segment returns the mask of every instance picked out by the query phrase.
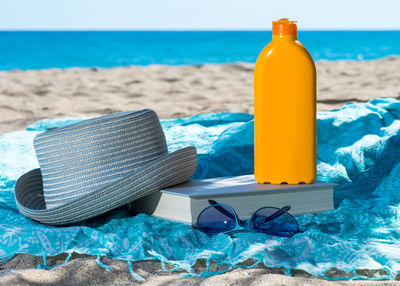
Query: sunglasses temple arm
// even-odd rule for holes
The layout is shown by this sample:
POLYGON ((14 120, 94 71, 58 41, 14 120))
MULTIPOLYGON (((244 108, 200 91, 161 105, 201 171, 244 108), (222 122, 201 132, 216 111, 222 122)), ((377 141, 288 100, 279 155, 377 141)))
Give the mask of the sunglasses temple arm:
POLYGON ((208 201, 210 204, 211 205, 222 214, 223 214, 228 217, 232 219, 235 219, 235 216, 220 205, 215 201, 213 200, 208 200, 208 201))
POLYGON ((266 222, 271 221, 277 218, 282 215, 290 209, 290 206, 286 206, 278 210, 274 213, 270 215, 271 216, 265 218, 261 220, 254 224, 258 225, 266 222))

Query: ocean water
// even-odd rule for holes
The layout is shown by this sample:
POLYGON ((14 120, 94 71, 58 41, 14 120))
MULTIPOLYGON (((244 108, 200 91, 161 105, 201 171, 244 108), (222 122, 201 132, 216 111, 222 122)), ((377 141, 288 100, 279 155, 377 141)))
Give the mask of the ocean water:
MULTIPOLYGON (((154 31, 123 31, 43 32, 25 32, 5 31, 0 33, 0 70, 23 69, 67 68, 72 67, 99 67, 106 68, 118 66, 160 64, 173 65, 195 65, 209 63, 255 62, 259 53, 271 39, 271 31, 191 31, 187 32, 173 31, 160 32, 154 31)), ((395 55, 400 55, 400 31, 304 31, 299 33, 299 39, 308 49, 315 60, 366 60, 395 55)))

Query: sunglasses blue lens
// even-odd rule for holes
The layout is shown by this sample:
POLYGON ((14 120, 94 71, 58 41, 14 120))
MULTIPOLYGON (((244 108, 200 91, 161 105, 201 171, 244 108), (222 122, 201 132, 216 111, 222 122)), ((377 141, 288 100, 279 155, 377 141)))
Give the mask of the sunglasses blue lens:
POLYGON ((236 217, 233 211, 230 207, 223 205, 217 204, 219 205, 213 205, 203 210, 200 214, 197 220, 197 227, 202 231, 209 234, 213 234, 230 231, 236 228, 236 217))
POLYGON ((283 210, 276 208, 266 207, 260 209, 253 215, 251 223, 252 228, 257 232, 264 233, 277 236, 289 237, 299 232, 299 227, 297 222, 294 217, 289 214, 283 210))

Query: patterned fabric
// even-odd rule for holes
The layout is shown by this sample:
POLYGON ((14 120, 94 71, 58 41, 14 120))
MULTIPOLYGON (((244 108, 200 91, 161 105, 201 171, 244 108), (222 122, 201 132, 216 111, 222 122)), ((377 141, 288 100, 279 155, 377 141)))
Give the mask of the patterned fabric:
POLYGON ((161 125, 155 112, 149 109, 140 111, 116 113, 87 120, 39 134, 34 138, 34 146, 39 163, 41 169, 35 169, 21 176, 16 183, 15 194, 17 205, 21 213, 37 221, 48 224, 56 225, 73 223, 97 216, 113 209, 129 203, 144 196, 155 192, 165 187, 181 183, 189 179, 194 173, 197 162, 196 151, 194 147, 186 147, 169 154, 161 125))
MULTIPOLYGON (((19 214, 13 196, 15 181, 23 173, 38 166, 33 150, 32 140, 35 135, 46 129, 67 124, 69 120, 61 119, 45 120, 32 125, 25 131, 10 133, 0 136, 0 217, 0 257, 6 258, 18 253, 29 253, 43 256, 76 252, 111 257, 128 261, 155 259, 171 264, 194 275, 192 267, 198 258, 217 262, 226 271, 249 258, 271 267, 284 267, 289 275, 291 269, 302 269, 314 275, 323 275, 333 267, 347 272, 359 269, 384 269, 383 277, 393 278, 400 270, 400 195, 400 102, 394 99, 378 99, 365 104, 348 104, 338 111, 319 112, 317 124, 318 148, 318 180, 339 183, 334 195, 336 209, 315 215, 308 214, 297 217, 304 232, 289 238, 275 237, 263 234, 241 233, 231 236, 223 234, 208 236, 186 225, 143 215, 133 217, 123 208, 111 212, 85 222, 65 227, 55 227, 38 224, 19 214)), ((162 124, 170 152, 191 145, 196 146, 199 154, 198 165, 194 178, 249 174, 253 172, 253 116, 248 114, 206 114, 184 119, 164 120, 162 124)), ((218 273, 208 269, 202 276, 218 273)), ((360 278, 359 273, 354 272, 355 278, 360 278)))

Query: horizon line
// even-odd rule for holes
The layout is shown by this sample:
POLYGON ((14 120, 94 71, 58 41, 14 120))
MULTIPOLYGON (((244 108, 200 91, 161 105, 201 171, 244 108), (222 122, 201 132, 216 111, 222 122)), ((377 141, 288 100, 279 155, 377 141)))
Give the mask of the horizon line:
MULTIPOLYGON (((271 32, 271 29, 209 29, 0 29, 0 32, 271 32)), ((309 28, 299 30, 299 32, 308 31, 322 32, 323 31, 364 31, 368 32, 377 31, 400 31, 400 28, 396 29, 380 29, 358 28, 337 28, 315 29, 309 28)))

